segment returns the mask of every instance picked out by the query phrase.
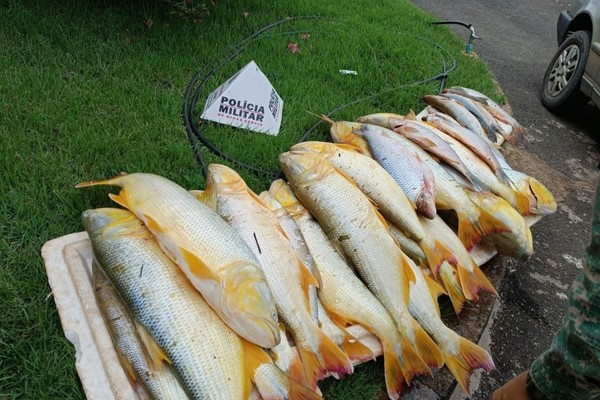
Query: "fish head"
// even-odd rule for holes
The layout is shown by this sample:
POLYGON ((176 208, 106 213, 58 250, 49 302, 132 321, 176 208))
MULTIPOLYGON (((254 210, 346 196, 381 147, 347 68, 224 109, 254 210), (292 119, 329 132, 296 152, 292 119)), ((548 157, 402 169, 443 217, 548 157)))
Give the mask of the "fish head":
POLYGON ((84 227, 90 237, 94 238, 99 237, 107 237, 125 235, 146 235, 150 234, 144 226, 142 222, 134 214, 127 210, 114 208, 100 208, 87 210, 82 213, 82 219, 84 227))
POLYGON ((337 148, 335 144, 328 142, 311 141, 299 143, 291 147, 291 151, 308 152, 319 154, 323 157, 328 158, 334 155, 337 150, 337 148))
POLYGON ((271 193, 278 202, 294 217, 302 214, 307 211, 295 195, 291 186, 281 179, 276 179, 278 180, 273 181, 269 189, 269 193, 271 193))
POLYGON ((295 152, 291 151, 280 154, 279 159, 283 171, 290 181, 305 185, 320 180, 329 174, 335 171, 329 162, 318 154, 306 152, 295 152))
POLYGON ((399 114, 389 113, 375 113, 377 114, 372 114, 361 117, 357 119, 357 122, 362 123, 371 124, 388 128, 393 129, 392 120, 401 120, 405 117, 399 114))
POLYGON ((254 264, 240 262, 238 266, 232 267, 222 281, 223 293, 221 297, 221 308, 225 314, 230 316, 230 320, 235 326, 235 330, 239 335, 263 348, 272 348, 280 342, 280 333, 278 315, 270 288, 262 271, 254 264))
POLYGON ((551 192, 539 181, 532 177, 529 177, 525 180, 528 184, 528 188, 530 192, 535 199, 534 206, 532 207, 537 213, 545 215, 550 214, 556 212, 557 208, 557 204, 551 192))
POLYGON ((210 164, 208 167, 206 190, 209 191, 215 190, 217 194, 230 194, 247 192, 248 188, 245 182, 237 172, 227 166, 220 164, 210 164))
POLYGON ((333 122, 330 130, 331 136, 334 142, 339 143, 349 144, 362 150, 363 154, 371 156, 370 148, 366 140, 361 137, 364 128, 364 124, 344 121, 333 122))
POLYGON ((428 219, 434 219, 436 215, 435 196, 431 191, 421 191, 416 199, 415 203, 416 209, 428 219))

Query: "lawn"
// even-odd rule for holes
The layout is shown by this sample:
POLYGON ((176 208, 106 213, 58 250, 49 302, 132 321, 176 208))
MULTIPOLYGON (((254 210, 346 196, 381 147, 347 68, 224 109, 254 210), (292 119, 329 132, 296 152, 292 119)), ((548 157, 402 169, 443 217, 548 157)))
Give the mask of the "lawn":
MULTIPOLYGON (((317 16, 286 21, 245 44, 244 50, 209 76, 198 97, 196 115, 200 115, 207 94, 249 62, 254 59, 285 101, 281 131, 277 138, 203 122, 202 134, 233 158, 267 172, 263 175, 237 168, 256 192, 266 189, 277 168, 277 157, 319 120, 311 113, 334 113, 333 118, 354 119, 364 114, 383 111, 403 113, 423 108, 422 94, 438 92, 439 81, 416 84, 440 73, 445 62, 450 69, 454 58, 457 68, 449 74, 447 84, 468 86, 493 95, 495 86, 484 62, 461 54, 466 39, 454 36, 447 27, 429 25, 435 19, 404 0, 330 2, 293 0, 282 3, 221 1, 209 6, 210 13, 198 23, 172 13, 173 7, 158 1, 23 1, 2 1, 0 8, 0 134, 2 153, 0 219, 0 308, 3 314, 0 325, 0 398, 55 399, 85 398, 76 373, 74 348, 64 337, 40 254, 41 246, 50 239, 81 230, 80 213, 86 209, 110 205, 106 188, 74 189, 79 181, 110 177, 122 171, 159 173, 188 188, 203 188, 204 180, 185 131, 181 114, 186 86, 199 68, 226 58, 236 45, 267 24, 293 16, 317 16), (358 71, 356 76, 339 74, 340 68, 358 71), (295 42, 300 50, 293 54, 287 47, 295 42)), ((385 392, 381 362, 360 367, 355 375, 340 382, 327 382, 323 387, 326 398, 375 398, 385 392)), ((308 137, 327 139, 327 127, 323 123, 308 137)), ((222 161, 202 150, 207 162, 222 161)))

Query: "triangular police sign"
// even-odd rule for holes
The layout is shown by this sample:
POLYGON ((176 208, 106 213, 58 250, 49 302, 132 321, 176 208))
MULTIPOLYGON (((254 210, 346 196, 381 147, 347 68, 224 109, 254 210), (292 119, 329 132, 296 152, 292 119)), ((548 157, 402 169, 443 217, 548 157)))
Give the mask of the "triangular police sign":
POLYGON ((207 99, 201 118, 229 125, 276 136, 279 132, 282 115, 283 101, 254 61, 253 60, 211 93, 207 99))

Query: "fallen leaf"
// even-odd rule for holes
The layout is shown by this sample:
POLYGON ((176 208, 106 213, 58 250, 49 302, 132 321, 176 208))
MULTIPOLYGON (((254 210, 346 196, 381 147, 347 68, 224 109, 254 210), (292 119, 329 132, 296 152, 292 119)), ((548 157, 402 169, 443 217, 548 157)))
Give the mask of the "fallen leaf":
POLYGON ((249 12, 244 11, 242 15, 243 15, 244 19, 247 20, 249 15, 249 12))
POLYGON ((297 43, 289 43, 287 47, 293 55, 294 54, 298 52, 299 52, 299 47, 297 43))
POLYGON ((300 35, 300 39, 301 39, 305 40, 310 38, 310 34, 306 33, 308 34, 302 34, 300 35))
POLYGON ((144 21, 145 25, 149 28, 147 29, 151 29, 153 25, 153 21, 152 19, 148 19, 144 21))

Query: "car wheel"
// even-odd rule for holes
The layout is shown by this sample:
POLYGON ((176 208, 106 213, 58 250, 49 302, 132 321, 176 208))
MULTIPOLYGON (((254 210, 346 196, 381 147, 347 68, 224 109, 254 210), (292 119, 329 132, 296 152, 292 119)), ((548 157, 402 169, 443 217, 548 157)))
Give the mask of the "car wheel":
POLYGON ((581 82, 587 61, 590 49, 591 35, 590 31, 576 31, 568 37, 560 46, 549 64, 544 76, 541 93, 541 103, 549 110, 556 113, 566 113, 574 110, 584 104, 587 100, 585 96, 580 90, 581 82))

